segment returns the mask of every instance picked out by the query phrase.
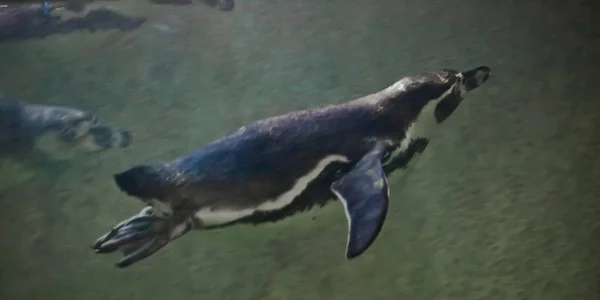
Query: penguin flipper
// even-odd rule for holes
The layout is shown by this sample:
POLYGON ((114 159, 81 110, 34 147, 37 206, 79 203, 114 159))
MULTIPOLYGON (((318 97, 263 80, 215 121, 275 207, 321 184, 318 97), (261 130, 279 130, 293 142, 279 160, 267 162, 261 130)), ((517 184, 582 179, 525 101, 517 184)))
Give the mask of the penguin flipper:
POLYGON ((385 144, 381 143, 376 145, 373 149, 360 159, 353 169, 331 185, 331 190, 343 204, 348 222, 348 237, 346 251, 346 255, 347 259, 351 259, 360 255, 370 247, 379 234, 382 228, 387 214, 389 199, 389 191, 386 176, 383 169, 381 160, 386 150, 385 144))

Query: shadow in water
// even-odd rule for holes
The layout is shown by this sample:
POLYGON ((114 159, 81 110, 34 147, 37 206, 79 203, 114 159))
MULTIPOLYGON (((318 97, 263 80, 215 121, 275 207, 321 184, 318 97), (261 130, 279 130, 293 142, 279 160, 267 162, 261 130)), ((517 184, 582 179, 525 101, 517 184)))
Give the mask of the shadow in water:
POLYGON ((87 30, 91 32, 102 30, 118 29, 122 31, 129 31, 137 28, 145 22, 146 18, 136 17, 130 17, 108 9, 98 9, 90 11, 82 17, 77 17, 64 19, 59 16, 54 16, 44 15, 40 9, 40 5, 22 5, 18 6, 7 6, 0 9, 0 43, 2 42, 35 38, 41 38, 57 34, 66 34, 80 30, 87 30))

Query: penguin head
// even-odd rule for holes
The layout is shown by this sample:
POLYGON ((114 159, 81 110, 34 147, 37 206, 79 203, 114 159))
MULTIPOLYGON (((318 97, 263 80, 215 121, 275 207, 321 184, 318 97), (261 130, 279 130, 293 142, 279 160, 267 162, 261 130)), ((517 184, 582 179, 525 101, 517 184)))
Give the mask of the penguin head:
POLYGON ((448 89, 437 99, 437 103, 434 110, 434 116, 437 123, 439 124, 446 120, 455 110, 469 92, 480 86, 489 79, 492 70, 486 66, 480 66, 469 70, 461 72, 450 69, 442 69, 434 72, 440 79, 440 80, 448 83, 448 89))

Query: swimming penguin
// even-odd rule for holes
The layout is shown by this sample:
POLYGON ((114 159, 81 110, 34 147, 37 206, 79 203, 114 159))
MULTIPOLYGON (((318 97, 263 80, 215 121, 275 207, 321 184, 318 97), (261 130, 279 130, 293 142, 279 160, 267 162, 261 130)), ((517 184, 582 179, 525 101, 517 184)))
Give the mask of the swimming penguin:
POLYGON ((131 144, 132 136, 130 132, 114 127, 100 124, 98 118, 91 113, 74 108, 33 104, 18 100, 10 99, 0 94, 0 154, 22 154, 39 147, 42 142, 50 140, 63 148, 77 148, 89 152, 95 152, 113 148, 125 148, 131 144))
POLYGON ((463 72, 447 69, 405 77, 383 90, 345 103, 298 111, 262 120, 240 128, 236 132, 172 161, 136 166, 113 177, 117 186, 128 195, 139 198, 148 205, 141 212, 118 224, 94 243, 93 248, 97 253, 109 253, 120 249, 125 255, 116 265, 124 268, 151 255, 172 241, 193 229, 211 229, 243 223, 254 224, 277 221, 317 205, 322 206, 331 200, 337 199, 342 203, 348 222, 346 257, 351 259, 360 255, 370 247, 382 229, 388 208, 389 193, 386 176, 395 169, 403 167, 414 153, 423 151, 433 130, 453 113, 467 93, 487 81, 491 73, 490 67, 482 66, 463 72))

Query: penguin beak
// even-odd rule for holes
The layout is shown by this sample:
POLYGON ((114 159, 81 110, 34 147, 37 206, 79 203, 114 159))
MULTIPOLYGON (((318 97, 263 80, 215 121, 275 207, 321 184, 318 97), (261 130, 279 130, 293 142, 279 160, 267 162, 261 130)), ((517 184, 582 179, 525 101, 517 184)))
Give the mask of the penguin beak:
POLYGON ((478 87, 488 80, 491 74, 491 69, 486 66, 481 66, 461 73, 463 77, 463 81, 462 83, 466 91, 470 91, 478 87))

